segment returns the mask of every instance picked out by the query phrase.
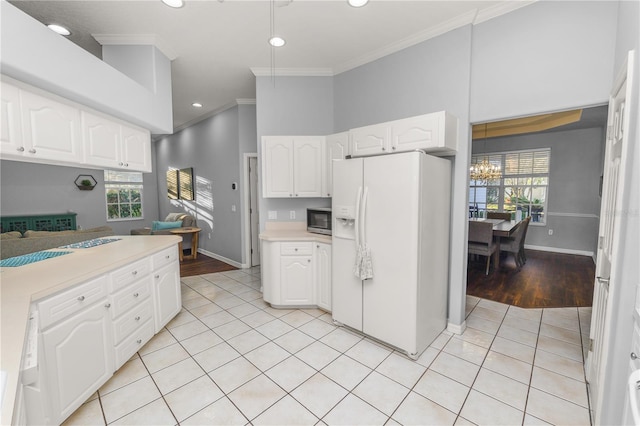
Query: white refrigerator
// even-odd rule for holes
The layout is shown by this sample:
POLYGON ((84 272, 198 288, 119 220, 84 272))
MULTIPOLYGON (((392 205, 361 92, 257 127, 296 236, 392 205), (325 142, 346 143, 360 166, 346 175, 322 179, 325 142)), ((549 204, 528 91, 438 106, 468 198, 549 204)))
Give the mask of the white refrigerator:
POLYGON ((451 171, 451 165, 449 160, 414 151, 410 152, 334 161, 332 210, 333 220, 332 253, 332 316, 335 321, 404 351, 412 358, 417 358, 446 326, 449 260, 451 171))

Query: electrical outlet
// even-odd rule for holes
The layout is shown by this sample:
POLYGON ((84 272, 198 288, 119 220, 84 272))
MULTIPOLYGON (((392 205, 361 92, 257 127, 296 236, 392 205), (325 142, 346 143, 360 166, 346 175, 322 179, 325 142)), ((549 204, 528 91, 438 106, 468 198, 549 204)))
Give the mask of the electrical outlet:
POLYGON ((548 231, 548 235, 551 236, 553 235, 554 231, 553 229, 549 229, 548 231))
POLYGON ((232 212, 236 212, 236 205, 232 205, 231 210, 232 212))
POLYGON ((277 211, 268 211, 268 219, 271 220, 277 220, 277 211))
POLYGON ((290 219, 295 219, 296 217, 295 210, 291 210, 290 213, 290 219))

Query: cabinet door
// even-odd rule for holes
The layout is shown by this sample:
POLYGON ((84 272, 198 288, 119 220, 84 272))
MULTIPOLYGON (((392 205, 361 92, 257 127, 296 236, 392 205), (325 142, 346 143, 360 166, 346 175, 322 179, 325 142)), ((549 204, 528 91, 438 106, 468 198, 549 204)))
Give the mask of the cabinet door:
POLYGON ((134 171, 151 172, 150 141, 150 137, 149 132, 131 127, 127 126, 122 126, 122 153, 121 162, 118 163, 119 166, 134 171))
POLYGON ((21 91, 22 118, 23 122, 25 150, 25 157, 36 159, 51 160, 77 163, 82 162, 80 122, 80 109, 25 91, 21 91))
POLYGON ((262 156, 263 198, 292 197, 294 194, 294 188, 293 184, 294 176, 293 161, 294 163, 293 144, 293 137, 263 137, 262 156))
POLYGON ((297 137, 294 141, 294 192, 296 197, 322 197, 322 172, 324 161, 324 137, 297 137))
POLYGON ((442 138, 440 134, 440 114, 434 113, 391 122, 392 141, 391 146, 392 151, 409 151, 419 149, 429 149, 438 147, 442 138))
POLYGON ((101 166, 111 168, 117 167, 119 159, 121 156, 120 150, 121 146, 121 125, 102 117, 86 112, 82 112, 82 118, 84 160, 88 165, 101 166))
POLYGON ((326 136, 326 159, 323 178, 323 188, 322 192, 324 197, 331 197, 333 166, 333 160, 343 160, 348 155, 350 155, 349 142, 349 133, 347 132, 326 136))
POLYGON ((47 381, 48 396, 50 399, 54 423, 59 424, 82 404, 91 394, 110 378, 114 370, 114 353, 111 326, 105 298, 104 303, 100 302, 42 333, 45 362, 45 374, 47 381))
POLYGON ((390 128, 387 123, 383 123, 350 130, 351 148, 353 156, 360 156, 384 153, 389 149, 390 133, 390 128))
POLYGON ((2 81, 0 88, 1 105, 0 128, 0 154, 11 156, 22 156, 24 153, 20 107, 20 90, 16 87, 2 81))
POLYGON ((313 290, 313 271, 312 256, 282 256, 280 262, 282 305, 304 306, 315 304, 313 290))
POLYGON ((328 311, 331 311, 331 299, 332 295, 331 288, 332 284, 331 277, 331 244, 321 243, 315 243, 314 257, 316 270, 315 272, 316 282, 316 303, 319 307, 328 311))
POLYGON ((180 282, 179 265, 176 261, 174 264, 165 267, 153 272, 154 297, 155 315, 155 332, 157 333, 176 315, 181 311, 181 297, 180 282))

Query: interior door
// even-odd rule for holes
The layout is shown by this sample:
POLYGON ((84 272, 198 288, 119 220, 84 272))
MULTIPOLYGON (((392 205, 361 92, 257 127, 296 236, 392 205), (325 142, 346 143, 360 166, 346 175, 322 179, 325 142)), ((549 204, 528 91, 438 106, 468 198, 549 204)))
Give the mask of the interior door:
MULTIPOLYGON (((597 423, 598 411, 602 405, 604 369, 610 348, 609 344, 612 312, 610 294, 616 292, 618 283, 615 276, 617 257, 621 239, 620 215, 616 213, 622 211, 624 198, 628 197, 625 187, 625 170, 631 163, 632 159, 629 153, 628 128, 631 117, 637 118, 637 112, 634 113, 627 108, 627 99, 631 99, 633 89, 630 78, 633 74, 633 52, 630 52, 627 66, 618 78, 610 96, 605 155, 603 188, 598 239, 598 248, 590 338, 591 342, 586 364, 586 374, 597 423)), ((634 318, 633 314, 629 311, 629 319, 634 318)))
POLYGON ((258 187, 258 178, 257 157, 249 157, 249 172, 250 192, 249 196, 250 204, 250 216, 251 266, 255 266, 260 265, 260 252, 259 248, 260 246, 258 237, 259 233, 258 187))

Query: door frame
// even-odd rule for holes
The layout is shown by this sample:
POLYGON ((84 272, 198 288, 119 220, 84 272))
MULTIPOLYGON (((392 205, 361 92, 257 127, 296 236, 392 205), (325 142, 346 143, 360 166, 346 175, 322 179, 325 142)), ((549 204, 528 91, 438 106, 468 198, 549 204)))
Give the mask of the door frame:
MULTIPOLYGON (((251 251, 252 247, 251 228, 251 215, 250 210, 251 206, 250 197, 251 192, 250 171, 250 159, 254 158, 258 161, 258 153, 243 153, 243 193, 244 207, 243 209, 244 221, 243 225, 244 229, 244 247, 245 245, 243 267, 248 268, 252 267, 252 260, 251 251)), ((255 190, 259 192, 260 182, 260 175, 257 173, 258 181, 255 190)))

